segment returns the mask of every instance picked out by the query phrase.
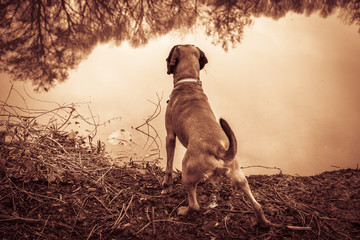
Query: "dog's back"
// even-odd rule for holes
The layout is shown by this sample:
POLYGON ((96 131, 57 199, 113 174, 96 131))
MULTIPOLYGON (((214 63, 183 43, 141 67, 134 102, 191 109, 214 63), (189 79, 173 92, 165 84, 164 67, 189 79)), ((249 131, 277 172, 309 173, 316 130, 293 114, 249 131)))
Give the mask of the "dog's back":
POLYGON ((167 107, 166 116, 166 124, 171 124, 171 127, 184 147, 188 148, 192 144, 198 148, 199 150, 208 152, 218 158, 225 158, 224 161, 233 158, 236 154, 236 139, 228 124, 227 125, 227 134, 224 130, 216 121, 215 115, 212 111, 207 98, 203 91, 201 86, 196 84, 182 84, 174 89, 167 107), (226 150, 228 150, 231 144, 231 154, 225 155, 226 150), (228 142, 231 137, 232 143, 228 142))

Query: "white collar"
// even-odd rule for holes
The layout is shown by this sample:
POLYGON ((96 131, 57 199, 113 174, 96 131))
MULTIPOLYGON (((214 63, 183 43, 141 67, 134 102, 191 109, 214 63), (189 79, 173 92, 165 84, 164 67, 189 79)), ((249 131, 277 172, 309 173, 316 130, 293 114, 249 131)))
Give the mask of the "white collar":
POLYGON ((182 79, 178 81, 174 84, 174 88, 178 86, 183 83, 196 83, 201 86, 202 86, 202 82, 200 80, 192 78, 185 78, 183 79, 182 79))

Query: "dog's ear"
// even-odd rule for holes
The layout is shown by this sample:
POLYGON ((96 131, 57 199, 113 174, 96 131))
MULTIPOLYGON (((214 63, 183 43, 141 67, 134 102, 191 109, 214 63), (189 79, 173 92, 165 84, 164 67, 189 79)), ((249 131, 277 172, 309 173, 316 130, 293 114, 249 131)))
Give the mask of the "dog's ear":
POLYGON ((207 57, 206 57, 204 52, 198 48, 200 52, 199 65, 200 63, 200 70, 204 68, 202 67, 206 66, 204 65, 208 63, 207 57))
POLYGON ((177 46, 174 46, 171 50, 167 59, 166 58, 167 64, 167 74, 173 74, 175 68, 177 63, 178 63, 178 59, 179 55, 177 48, 177 46))

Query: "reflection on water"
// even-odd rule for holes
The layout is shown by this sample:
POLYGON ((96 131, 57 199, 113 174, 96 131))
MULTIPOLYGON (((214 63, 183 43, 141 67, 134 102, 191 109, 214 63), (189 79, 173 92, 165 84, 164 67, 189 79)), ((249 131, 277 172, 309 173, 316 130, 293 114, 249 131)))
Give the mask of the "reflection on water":
POLYGON ((174 1, 164 0, 141 1, 137 0, 123 1, 113 0, 109 1, 91 0, 86 1, 78 0, 73 1, 67 0, 61 2, 48 0, 40 1, 28 1, 14 0, 1 4, 0 15, 0 25, 1 39, 0 44, 1 70, 12 74, 16 79, 21 80, 29 79, 39 88, 47 90, 56 83, 67 79, 69 70, 77 67, 81 60, 85 58, 98 43, 113 42, 119 46, 125 40, 135 47, 146 44, 149 40, 176 30, 185 33, 198 26, 204 26, 206 33, 215 44, 219 44, 225 49, 240 43, 243 37, 244 27, 251 24, 259 17, 264 16, 278 19, 283 17, 290 12, 305 14, 308 16, 314 13, 319 13, 324 19, 338 10, 341 18, 348 24, 360 24, 360 4, 356 1, 321 1, 309 1, 287 0, 283 1, 267 0, 248 1, 244 0, 210 0, 198 1, 178 0, 174 1))
MULTIPOLYGON (((147 1, 100 1, 90 0, 59 4, 54 1, 38 1, 33 5, 28 1, 11 1, 1 6, 0 17, 1 39, 0 43, 1 69, 6 69, 20 79, 30 78, 37 87, 46 88, 67 78, 68 70, 80 66, 77 71, 70 71, 70 80, 51 89, 49 93, 42 92, 38 98, 60 103, 79 102, 89 102, 93 113, 98 116, 100 122, 117 117, 122 119, 97 129, 97 138, 107 143, 107 150, 121 160, 130 151, 135 159, 152 158, 154 152, 146 147, 147 137, 135 130, 154 109, 147 99, 154 100, 155 92, 164 93, 163 110, 172 87, 171 75, 167 77, 165 59, 172 46, 179 43, 192 43, 199 46, 207 55, 209 63, 201 73, 204 89, 217 116, 227 118, 238 138, 242 166, 259 165, 280 167, 284 173, 308 175, 332 169, 331 164, 343 167, 356 167, 360 154, 358 143, 360 139, 359 85, 360 57, 359 37, 355 34, 359 24, 359 4, 354 1, 147 1), (120 140, 130 138, 122 134, 122 129, 132 134, 130 144, 120 140), (114 145, 107 142, 111 137, 120 144, 114 145), (101 44, 107 42, 115 43, 118 47, 101 44), (49 16, 49 18, 35 18, 31 16, 49 16), (344 24, 354 24, 351 28, 344 24), (173 32, 181 33, 174 37, 173 32), (337 17, 341 18, 341 25, 337 17)), ((165 137, 163 112, 153 123, 163 141, 165 137)), ((177 149, 175 167, 180 169, 184 149, 177 149)), ((47 109, 47 107, 27 100, 28 107, 47 109)), ((88 134, 86 126, 75 125, 73 130, 88 134)), ((0 81, 1 100, 5 100, 7 92, 0 81)), ((89 110, 86 104, 80 113, 89 117, 89 110)), ((272 173, 268 170, 255 169, 252 173, 272 173)), ((161 145, 161 157, 165 156, 165 147, 161 145)))

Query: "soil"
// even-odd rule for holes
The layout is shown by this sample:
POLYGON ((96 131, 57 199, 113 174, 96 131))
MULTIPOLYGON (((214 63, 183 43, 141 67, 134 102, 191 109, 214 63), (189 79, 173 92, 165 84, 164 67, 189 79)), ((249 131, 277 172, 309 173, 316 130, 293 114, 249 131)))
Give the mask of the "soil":
POLYGON ((136 163, 132 162, 120 166, 111 163, 110 159, 99 150, 87 149, 76 146, 70 149, 71 143, 65 137, 62 141, 58 136, 40 144, 23 146, 1 143, 0 186, 0 239, 360 239, 360 171, 355 169, 346 169, 324 173, 308 177, 281 174, 275 175, 259 175, 249 176, 248 180, 255 197, 263 207, 266 216, 273 224, 269 229, 263 229, 255 224, 254 215, 249 204, 241 192, 234 188, 229 181, 223 179, 215 186, 208 182, 200 183, 197 192, 201 210, 184 217, 177 215, 177 208, 187 204, 186 194, 181 183, 181 172, 174 172, 174 191, 167 195, 161 195, 161 182, 164 175, 163 169, 156 164, 147 162, 136 163))

